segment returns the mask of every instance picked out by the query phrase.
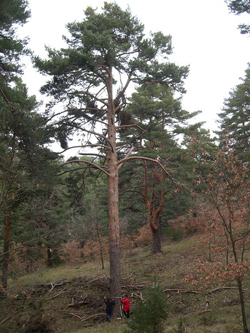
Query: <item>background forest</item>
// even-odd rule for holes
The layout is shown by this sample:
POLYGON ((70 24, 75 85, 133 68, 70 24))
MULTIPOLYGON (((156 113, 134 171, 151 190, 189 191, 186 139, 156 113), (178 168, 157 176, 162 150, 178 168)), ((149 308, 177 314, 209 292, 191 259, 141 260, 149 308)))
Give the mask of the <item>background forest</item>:
MULTIPOLYGON (((244 283, 249 286, 249 243, 250 239, 249 212, 250 197, 249 170, 249 157, 250 67, 246 68, 245 75, 231 92, 219 114, 219 126, 214 135, 195 119, 200 111, 188 112, 182 108, 182 97, 185 92, 185 80, 190 72, 188 66, 180 66, 170 61, 173 50, 171 36, 156 31, 146 36, 143 25, 128 9, 123 10, 115 3, 104 3, 102 9, 86 8, 82 22, 67 23, 68 34, 64 38, 66 46, 58 50, 48 47, 46 60, 35 54, 28 47, 28 40, 18 38, 18 28, 26 23, 31 14, 26 0, 2 0, 0 4, 0 210, 0 255, 1 267, 0 306, 4 315, 0 322, 6 332, 70 332, 72 324, 64 330, 64 323, 52 324, 44 319, 51 310, 46 308, 44 299, 57 299, 68 292, 65 283, 88 286, 95 297, 74 295, 68 307, 74 309, 86 304, 92 308, 92 313, 69 312, 73 319, 78 318, 81 322, 106 319, 100 311, 104 293, 118 299, 125 291, 129 292, 134 306, 141 305, 141 311, 147 311, 147 297, 160 302, 158 291, 167 296, 169 319, 156 315, 157 322, 150 332, 181 332, 200 332, 200 326, 214 324, 208 296, 217 292, 237 292, 227 295, 229 303, 236 301, 238 314, 235 318, 233 331, 221 320, 220 328, 202 329, 208 332, 249 332, 247 314, 249 310, 244 283), (30 57, 36 69, 47 78, 41 89, 47 110, 43 112, 36 96, 29 96, 27 88, 22 79, 24 57, 30 57), (194 294, 199 305, 201 297, 206 307, 199 322, 185 322, 185 308, 195 307, 194 294), (21 299, 23 308, 32 308, 31 313, 26 309, 22 316, 16 312, 9 317, 4 308, 15 308, 21 299), (47 281, 42 281, 44 275, 54 271, 59 272, 55 279, 50 275, 47 281), (144 289, 149 285, 153 287, 151 291, 143 297, 144 289), (42 323, 43 327, 35 330, 30 326, 42 323), (69 273, 79 268, 79 276, 69 273), (76 146, 79 154, 70 154, 76 146), (65 288, 54 294, 56 287, 65 288), (180 299, 182 293, 191 298, 180 299), (25 284, 23 278, 29 281, 29 288, 25 284)), ((250 14, 249 1, 227 1, 228 8, 235 14, 250 14)), ((146 328, 136 327, 131 319, 130 331, 147 332, 146 328)), ((249 34, 249 25, 240 25, 241 34, 249 34)), ((117 302, 113 312, 118 317, 120 309, 117 302)), ((78 326, 73 332, 82 332, 78 326)))

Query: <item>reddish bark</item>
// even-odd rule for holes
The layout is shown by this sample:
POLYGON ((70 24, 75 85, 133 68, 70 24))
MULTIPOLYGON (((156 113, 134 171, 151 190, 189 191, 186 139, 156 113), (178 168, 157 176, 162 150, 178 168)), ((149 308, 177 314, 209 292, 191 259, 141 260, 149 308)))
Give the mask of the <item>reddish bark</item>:
MULTIPOLYGON (((148 211, 148 217, 149 225, 152 231, 152 252, 155 253, 161 252, 161 241, 160 234, 159 221, 159 217, 164 207, 165 197, 165 191, 161 190, 161 196, 159 205, 156 209, 156 196, 155 189, 156 183, 153 183, 151 190, 151 197, 149 202, 148 197, 148 172, 146 166, 144 162, 145 175, 144 173, 144 204, 148 211)), ((152 176, 154 173, 154 168, 152 171, 152 176)))

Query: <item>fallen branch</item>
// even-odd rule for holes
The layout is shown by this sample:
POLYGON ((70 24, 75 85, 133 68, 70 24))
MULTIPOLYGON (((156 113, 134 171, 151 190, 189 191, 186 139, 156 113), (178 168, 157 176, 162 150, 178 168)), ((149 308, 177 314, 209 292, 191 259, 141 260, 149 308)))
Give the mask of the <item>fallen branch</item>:
POLYGON ((47 292, 48 293, 44 296, 47 297, 55 287, 61 286, 66 283, 63 281, 59 283, 55 282, 57 283, 50 283, 51 287, 51 289, 47 292))
POLYGON ((179 294, 180 293, 187 293, 200 294, 200 292, 191 290, 174 289, 173 289, 167 289, 163 290, 164 293, 171 292, 175 292, 179 294))
POLYGON ((80 320, 83 322, 93 318, 103 317, 106 316, 105 313, 98 313, 100 314, 96 314, 88 317, 88 318, 80 320))
POLYGON ((88 282, 88 283, 92 283, 99 280, 105 279, 110 280, 110 277, 104 276, 103 277, 99 277, 91 280, 89 281, 88 282))
POLYGON ((70 312, 71 311, 61 310, 57 310, 60 312, 66 313, 73 316, 74 317, 75 317, 81 320, 81 321, 85 318, 83 317, 82 317, 76 313, 70 312))
POLYGON ((59 286, 70 283, 71 282, 67 281, 61 280, 63 281, 58 281, 45 284, 35 285, 38 286, 51 286, 52 285, 59 286))
POLYGON ((71 290, 63 289, 62 291, 50 298, 50 299, 54 299, 59 296, 65 293, 70 291, 71 290))
POLYGON ((131 298, 136 297, 140 299, 141 301, 145 301, 145 300, 142 295, 142 293, 138 294, 140 295, 133 293, 131 294, 131 298))
POLYGON ((72 313, 70 313, 71 315, 81 320, 82 322, 83 319, 84 318, 79 316, 79 315, 72 313))
MULTIPOLYGON (((207 292, 209 294, 211 294, 215 292, 224 290, 233 289, 238 289, 238 287, 219 287, 217 288, 207 292)), ((243 290, 246 291, 246 289, 243 290)))
POLYGON ((13 317, 15 316, 13 315, 10 316, 4 319, 0 322, 0 326, 1 325, 5 322, 12 318, 13 317))

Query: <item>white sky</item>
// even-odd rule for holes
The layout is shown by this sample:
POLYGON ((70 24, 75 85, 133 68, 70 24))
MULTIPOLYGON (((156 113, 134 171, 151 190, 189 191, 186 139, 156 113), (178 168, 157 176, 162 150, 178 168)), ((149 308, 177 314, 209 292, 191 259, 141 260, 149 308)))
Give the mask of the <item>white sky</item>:
MULTIPOLYGON (((184 109, 191 112, 201 110, 202 114, 197 120, 206 121, 206 127, 212 130, 216 128, 217 114, 223 106, 223 100, 229 96, 229 91, 239 83, 239 77, 244 77, 247 64, 250 60, 250 36, 241 35, 237 27, 239 23, 248 23, 249 19, 248 15, 238 16, 230 13, 224 0, 156 0, 152 1, 126 0, 117 0, 116 3, 123 9, 130 7, 132 15, 137 17, 145 26, 145 32, 154 31, 161 31, 165 34, 171 34, 174 50, 170 60, 181 66, 190 65, 190 73, 185 85, 187 92, 183 97, 182 104, 184 109)), ((84 16, 83 11, 89 6, 100 9, 105 1, 95 0, 29 0, 32 17, 23 29, 23 34, 30 36, 30 46, 34 53, 46 58, 45 45, 58 49, 63 46, 62 35, 66 33, 65 25, 70 22, 82 20, 84 16)), ((38 95, 39 88, 45 80, 28 65, 25 72, 24 81, 29 89, 29 93, 37 95, 39 100, 43 98, 38 95)))

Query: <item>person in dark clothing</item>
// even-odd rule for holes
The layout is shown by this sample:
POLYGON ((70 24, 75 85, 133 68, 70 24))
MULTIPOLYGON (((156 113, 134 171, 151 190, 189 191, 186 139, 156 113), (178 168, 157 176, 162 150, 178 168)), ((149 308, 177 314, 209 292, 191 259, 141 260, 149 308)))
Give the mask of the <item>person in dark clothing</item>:
POLYGON ((129 318, 130 316, 130 301, 127 294, 126 296, 121 299, 121 303, 123 304, 123 310, 125 317, 129 318))
POLYGON ((113 309, 114 304, 115 306, 115 302, 113 299, 111 302, 109 298, 106 299, 106 297, 104 297, 104 302, 106 305, 106 315, 107 321, 109 321, 110 322, 113 309))

